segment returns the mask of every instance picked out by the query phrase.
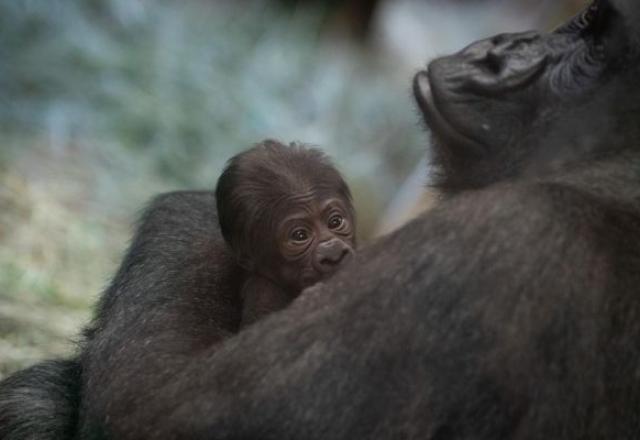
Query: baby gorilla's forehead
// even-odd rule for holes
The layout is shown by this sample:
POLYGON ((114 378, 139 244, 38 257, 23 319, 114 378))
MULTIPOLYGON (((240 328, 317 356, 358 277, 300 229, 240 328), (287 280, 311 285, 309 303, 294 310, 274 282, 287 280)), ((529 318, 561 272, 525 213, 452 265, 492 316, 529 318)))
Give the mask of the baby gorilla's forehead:
POLYGON ((338 210, 346 213, 351 205, 350 201, 346 200, 338 192, 311 192, 294 194, 282 202, 282 209, 278 209, 279 224, 308 219, 314 217, 322 217, 329 214, 334 211, 338 210))

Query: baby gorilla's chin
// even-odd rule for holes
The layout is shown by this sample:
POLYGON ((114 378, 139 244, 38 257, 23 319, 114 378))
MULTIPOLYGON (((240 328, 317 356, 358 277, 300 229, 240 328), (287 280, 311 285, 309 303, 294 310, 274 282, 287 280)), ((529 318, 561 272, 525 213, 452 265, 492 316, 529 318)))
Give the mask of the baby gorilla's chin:
POLYGON ((299 281, 299 290, 301 291, 316 284, 329 278, 333 273, 325 273, 315 270, 311 269, 307 269, 302 272, 299 281))

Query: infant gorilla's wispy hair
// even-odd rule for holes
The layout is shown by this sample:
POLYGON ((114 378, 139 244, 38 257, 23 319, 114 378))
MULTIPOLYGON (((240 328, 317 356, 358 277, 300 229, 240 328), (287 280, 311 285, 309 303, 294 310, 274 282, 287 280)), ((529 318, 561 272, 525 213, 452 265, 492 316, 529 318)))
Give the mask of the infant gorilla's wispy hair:
POLYGON ((255 256, 261 237, 272 236, 278 214, 283 208, 282 204, 299 195, 307 194, 312 191, 319 193, 335 194, 350 202, 351 196, 349 188, 329 157, 321 151, 304 144, 292 143, 288 146, 278 141, 268 139, 233 157, 229 160, 217 183, 216 192, 216 201, 221 231, 225 240, 242 260, 249 255, 255 256))

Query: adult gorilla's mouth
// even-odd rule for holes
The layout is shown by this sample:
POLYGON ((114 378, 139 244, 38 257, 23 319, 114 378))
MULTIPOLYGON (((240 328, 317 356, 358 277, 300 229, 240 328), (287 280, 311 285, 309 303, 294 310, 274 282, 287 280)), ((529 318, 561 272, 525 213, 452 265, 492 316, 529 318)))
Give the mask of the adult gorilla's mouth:
POLYGON ((433 93, 428 71, 424 70, 419 72, 414 76, 413 85, 413 93, 420 109, 427 124, 435 134, 437 138, 442 140, 447 146, 456 146, 472 152, 480 153, 485 150, 482 144, 462 133, 460 129, 456 128, 454 124, 446 119, 438 107, 433 93))

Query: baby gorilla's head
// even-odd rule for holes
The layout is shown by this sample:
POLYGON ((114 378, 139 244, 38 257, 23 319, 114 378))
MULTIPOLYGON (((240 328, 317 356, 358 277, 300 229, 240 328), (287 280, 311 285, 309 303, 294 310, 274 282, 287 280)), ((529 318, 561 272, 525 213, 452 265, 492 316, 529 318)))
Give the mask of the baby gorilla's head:
POLYGON ((353 252, 355 245, 355 215, 349 189, 340 174, 326 155, 318 150, 295 144, 287 146, 275 141, 267 140, 232 158, 218 181, 216 196, 219 217, 222 234, 235 253, 240 264, 250 272, 268 278, 283 289, 299 291, 332 274, 353 252))

